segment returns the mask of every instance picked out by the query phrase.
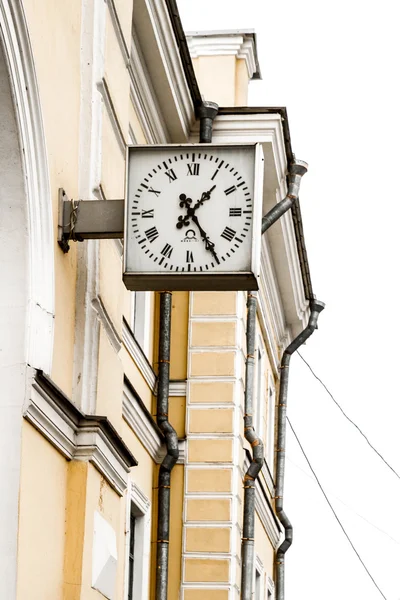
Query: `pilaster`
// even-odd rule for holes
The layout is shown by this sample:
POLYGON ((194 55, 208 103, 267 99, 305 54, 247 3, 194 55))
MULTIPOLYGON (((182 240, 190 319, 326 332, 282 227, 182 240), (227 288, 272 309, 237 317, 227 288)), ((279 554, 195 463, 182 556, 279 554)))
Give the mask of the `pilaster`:
POLYGON ((187 455, 185 465, 182 600, 196 600, 203 597, 213 600, 235 600, 239 597, 242 502, 241 468, 243 464, 243 444, 242 433, 244 373, 245 357, 244 351, 245 329, 245 295, 241 292, 192 292, 190 296, 187 407, 186 411, 187 455))

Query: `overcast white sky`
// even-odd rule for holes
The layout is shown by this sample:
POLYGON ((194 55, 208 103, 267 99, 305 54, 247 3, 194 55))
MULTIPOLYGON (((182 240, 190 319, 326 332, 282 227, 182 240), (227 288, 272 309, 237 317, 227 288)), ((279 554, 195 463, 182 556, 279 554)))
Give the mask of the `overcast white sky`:
MULTIPOLYGON (((399 47, 399 3, 392 0, 371 1, 269 0, 178 0, 185 30, 254 28, 258 36, 258 49, 263 81, 251 83, 250 105, 287 106, 293 149, 298 158, 309 162, 310 168, 302 183, 301 200, 305 233, 314 291, 327 306, 321 316, 319 329, 301 352, 347 412, 396 470, 400 473, 399 410, 399 308, 398 227, 400 216, 400 196, 398 178, 400 128, 399 47)), ((345 528, 387 600, 400 600, 400 482, 345 419, 297 355, 292 360, 288 414, 310 460, 345 528)), ((294 543, 287 555, 287 600, 377 600, 382 597, 366 574, 326 504, 290 431, 288 431, 288 456, 284 507, 294 525, 294 543)))

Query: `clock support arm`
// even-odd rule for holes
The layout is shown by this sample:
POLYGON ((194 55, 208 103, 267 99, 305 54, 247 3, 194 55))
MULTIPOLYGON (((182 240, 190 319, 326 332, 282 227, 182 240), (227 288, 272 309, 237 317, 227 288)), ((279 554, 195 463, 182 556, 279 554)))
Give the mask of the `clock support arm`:
POLYGON ((59 196, 58 242, 64 253, 69 252, 69 241, 82 241, 86 239, 122 239, 124 236, 124 200, 80 200, 78 201, 70 200, 63 189, 59 189, 59 196))

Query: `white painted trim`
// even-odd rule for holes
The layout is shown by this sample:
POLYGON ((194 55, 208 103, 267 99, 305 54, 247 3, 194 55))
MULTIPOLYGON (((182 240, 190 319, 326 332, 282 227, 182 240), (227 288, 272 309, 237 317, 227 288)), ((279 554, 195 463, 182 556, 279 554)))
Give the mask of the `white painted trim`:
POLYGON ((169 392, 169 396, 172 397, 186 397, 187 393, 187 381, 185 380, 170 380, 169 392))
POLYGON ((92 307, 97 314, 98 319, 103 326, 108 338, 116 353, 120 352, 122 341, 110 317, 107 312, 103 303, 100 296, 95 297, 91 303, 92 307))
POLYGON ((22 157, 26 176, 26 189, 28 204, 29 244, 29 291, 27 345, 27 363, 50 374, 53 353, 54 317, 55 306, 54 289, 54 240, 51 193, 50 188, 46 146, 40 106, 40 100, 35 71, 33 55, 23 8, 22 0, 1 0, 0 5, 0 24, 2 37, 10 72, 10 78, 15 98, 15 106, 21 142, 22 157))
POLYGON ((134 563, 133 596, 135 598, 147 600, 149 596, 149 589, 150 579, 149 575, 150 567, 151 537, 151 502, 135 482, 131 481, 128 487, 127 499, 126 523, 125 564, 125 584, 124 599, 127 600, 129 591, 128 587, 129 581, 129 546, 131 532, 130 529, 130 518, 133 503, 134 507, 136 520, 135 529, 134 563))
POLYGON ((148 143, 153 144, 160 144, 169 143, 169 138, 166 125, 147 69, 134 29, 132 30, 131 54, 128 66, 128 70, 131 80, 131 100, 148 143))
POLYGON ((61 410, 53 400, 41 387, 37 382, 33 381, 24 409, 23 416, 68 460, 72 459, 91 462, 109 483, 112 487, 121 497, 126 489, 130 470, 129 466, 111 443, 98 424, 88 421, 83 425, 77 426, 67 414, 61 410))
MULTIPOLYGON (((297 250, 296 240, 291 213, 287 212, 267 234, 271 259, 270 267, 266 264, 266 280, 271 272, 275 273, 276 284, 270 288, 270 300, 274 308, 272 312, 278 332, 279 343, 286 338, 288 328, 293 336, 297 335, 307 323, 309 314, 308 301, 305 297, 303 282, 297 250), (274 287, 279 291, 280 302, 278 302, 274 287), (286 323, 282 330, 282 322, 286 323)), ((287 161, 283 131, 280 114, 256 114, 241 114, 217 115, 213 128, 213 142, 218 143, 261 142, 264 153, 264 201, 263 210, 264 214, 286 195, 286 181, 287 161)), ((197 125, 190 136, 194 142, 198 134, 197 125)), ((264 243, 264 254, 267 248, 264 243)))
POLYGON ((156 375, 142 349, 134 337, 133 333, 125 320, 123 320, 122 333, 122 341, 128 352, 140 371, 147 384, 154 394, 156 385, 156 375))
POLYGON ((126 143, 121 126, 116 113, 109 88, 109 87, 104 77, 97 84, 97 88, 103 100, 106 111, 108 116, 117 142, 125 161, 126 147, 126 143))
MULTIPOLYGON (((78 190, 80 198, 91 199, 101 197, 103 106, 102 98, 96 84, 102 80, 104 73, 104 61, 106 18, 106 4, 102 1, 93 3, 92 0, 82 0, 80 69, 81 67, 79 157, 79 169, 78 190)), ((99 292, 99 240, 88 240, 83 244, 77 244, 78 265, 77 271, 75 329, 74 361, 73 374, 72 399, 85 413, 92 414, 96 412, 99 342, 100 333, 99 320, 91 304, 99 292)))
POLYGON ((155 428, 150 424, 148 416, 143 409, 129 388, 125 384, 123 394, 123 398, 122 413, 123 417, 149 454, 155 462, 161 446, 161 434, 158 434, 155 428))
POLYGON ((238 59, 245 59, 249 79, 251 79, 257 70, 254 37, 246 35, 246 33, 238 33, 202 34, 201 32, 197 34, 191 33, 187 33, 187 42, 191 57, 196 58, 203 56, 234 56, 238 59))
POLYGON ((121 25, 115 5, 114 0, 105 0, 108 8, 111 20, 121 53, 126 66, 128 65, 129 61, 129 52, 126 44, 121 25))
MULTIPOLYGON (((166 447, 162 440, 162 435, 157 432, 156 425, 151 423, 149 417, 127 385, 125 385, 123 395, 123 404, 122 411, 123 417, 151 457, 157 464, 161 464, 166 454, 166 447)), ((178 441, 179 456, 177 464, 185 464, 186 443, 183 439, 178 441)))
POLYGON ((165 0, 143 0, 144 10, 143 22, 135 21, 135 9, 134 13, 134 22, 140 41, 155 92, 162 104, 161 108, 164 119, 168 126, 168 131, 172 142, 186 141, 189 135, 194 116, 194 109, 190 93, 171 21, 165 0))

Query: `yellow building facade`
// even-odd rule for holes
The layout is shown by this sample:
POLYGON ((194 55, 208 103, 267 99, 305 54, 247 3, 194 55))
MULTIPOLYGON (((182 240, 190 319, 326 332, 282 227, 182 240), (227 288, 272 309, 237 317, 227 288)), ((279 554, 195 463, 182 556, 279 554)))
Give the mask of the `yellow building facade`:
MULTIPOLYGON (((260 77, 255 34, 248 31, 189 33, 185 38, 174 0, 3 0, 0 7, 0 132, 0 256, 1 295, 0 363, 3 385, 0 428, 2 492, 0 502, 0 597, 9 600, 145 600, 155 598, 158 471, 166 451, 163 436, 155 421, 158 361, 159 293, 127 291, 122 282, 122 241, 110 239, 71 242, 68 254, 58 244, 60 188, 72 199, 105 200, 124 198, 126 145, 199 142, 198 110, 204 98, 220 106, 213 128, 213 142, 261 142, 264 154, 263 214, 286 196, 288 167, 293 159, 285 109, 247 108, 248 80, 260 77)), ((172 313, 169 419, 178 434, 179 458, 172 472, 168 581, 169 600, 235 600, 240 597, 243 512, 243 478, 253 455, 243 431, 246 354, 246 294, 242 292, 173 292, 172 313)), ((307 324, 312 290, 298 204, 263 236, 260 285, 257 307, 254 395, 254 426, 265 447, 265 459, 255 488, 254 599, 274 599, 276 552, 284 535, 275 510, 276 428, 281 354, 307 324)))

